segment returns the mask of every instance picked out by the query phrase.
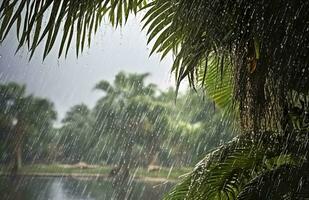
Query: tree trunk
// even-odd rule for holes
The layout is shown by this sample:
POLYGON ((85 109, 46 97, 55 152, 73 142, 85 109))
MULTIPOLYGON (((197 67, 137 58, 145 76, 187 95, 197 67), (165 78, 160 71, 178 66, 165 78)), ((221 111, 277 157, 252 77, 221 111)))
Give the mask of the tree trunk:
POLYGON ((13 138, 13 157, 13 161, 12 176, 17 175, 18 172, 22 166, 22 146, 24 134, 24 132, 22 128, 22 126, 20 122, 17 122, 16 127, 15 134, 15 138, 13 138))
POLYGON ((130 169, 131 171, 133 167, 134 169, 134 164, 132 162, 132 152, 134 144, 133 142, 129 141, 125 144, 124 150, 124 154, 121 158, 118 165, 115 169, 113 169, 110 175, 114 176, 113 177, 113 185, 116 191, 116 194, 114 198, 117 200, 121 200, 128 199, 130 195, 128 182, 130 179, 130 169))
POLYGON ((14 168, 18 169, 16 170, 18 171, 22 166, 22 149, 21 144, 18 144, 18 146, 16 146, 16 150, 14 151, 16 151, 14 157, 15 157, 14 160, 14 168))

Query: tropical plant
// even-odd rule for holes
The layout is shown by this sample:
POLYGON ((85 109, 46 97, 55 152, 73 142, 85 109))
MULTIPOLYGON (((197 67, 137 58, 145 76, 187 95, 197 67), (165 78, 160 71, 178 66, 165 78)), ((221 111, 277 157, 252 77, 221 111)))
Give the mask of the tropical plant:
POLYGON ((145 84, 145 79, 150 74, 126 74, 121 72, 116 75, 113 85, 106 81, 102 81, 97 84, 95 88, 105 92, 104 96, 100 99, 94 109, 97 129, 95 131, 99 138, 105 138, 105 151, 109 154, 108 159, 112 159, 112 162, 117 166, 109 173, 113 179, 113 183, 117 190, 117 199, 124 199, 129 189, 130 173, 141 165, 150 160, 157 150, 155 145, 152 142, 161 137, 160 135, 161 131, 155 132, 157 125, 156 119, 163 110, 165 109, 158 104, 156 106, 153 101, 156 90, 155 85, 151 84, 145 84), (146 159, 142 161, 141 157, 146 159))
MULTIPOLYGON (((27 160, 36 161, 53 161, 71 163, 84 162, 98 164, 119 165, 121 159, 132 160, 137 167, 146 167, 156 165, 164 167, 177 167, 189 166, 201 159, 206 152, 222 143, 230 140, 232 136, 228 124, 220 123, 223 117, 218 110, 214 108, 214 104, 206 99, 201 98, 202 93, 197 93, 190 90, 179 94, 175 104, 175 90, 171 88, 167 91, 158 91, 153 84, 145 84, 146 74, 128 74, 121 72, 116 77, 113 83, 101 80, 95 87, 104 92, 103 97, 97 101, 96 105, 92 110, 83 104, 73 106, 66 114, 62 122, 62 127, 51 129, 49 134, 31 136, 26 138, 28 144, 32 149, 36 149, 36 155, 27 152, 27 160), (124 156, 126 144, 129 140, 133 141, 130 148, 132 152, 124 156), (128 121, 136 125, 134 131, 129 131, 128 121)), ((131 171, 135 167, 131 165, 131 171)))
POLYGON ((91 135, 93 126, 93 120, 91 111, 85 104, 79 104, 81 105, 76 105, 71 108, 66 114, 66 115, 62 121, 63 125, 59 130, 60 137, 59 141, 57 145, 60 150, 61 148, 64 157, 65 157, 64 161, 71 163, 77 162, 86 161, 91 158, 89 154, 92 148, 92 143, 95 138, 91 135))
POLYGON ((276 199, 293 198, 299 193, 303 192, 303 195, 308 195, 303 191, 307 191, 307 182, 303 180, 306 175, 299 172, 306 173, 305 166, 301 165, 308 159, 304 156, 309 147, 303 137, 307 137, 307 132, 294 132, 295 136, 288 135, 276 134, 268 132, 260 133, 242 135, 237 137, 229 143, 214 151, 197 164, 193 172, 187 174, 185 180, 177 185, 171 193, 166 196, 166 199, 262 199, 276 199), (286 175, 294 171, 298 171, 298 175, 286 180, 286 175), (275 185, 281 181, 284 184, 285 180, 291 187, 275 185), (302 180, 305 185, 299 186, 302 180), (278 182, 272 182, 273 178, 278 182), (277 174, 270 178, 273 173, 277 174))
POLYGON ((8 127, 8 132, 4 133, 6 140, 6 145, 13 154, 13 173, 16 173, 22 164, 22 154, 25 136, 27 134, 39 131, 43 132, 44 128, 50 128, 52 123, 56 118, 56 112, 54 111, 53 104, 47 100, 30 95, 26 95, 25 86, 21 86, 15 83, 10 83, 6 84, 1 84, 0 87, 1 110, 0 114, 1 118, 1 125, 8 127))
POLYGON ((118 167, 120 171, 123 169, 131 167, 132 168, 136 167, 137 163, 133 163, 137 160, 132 158, 135 144, 138 144, 138 140, 144 135, 145 128, 151 107, 150 103, 155 93, 155 85, 151 84, 145 85, 145 79, 149 74, 126 74, 122 72, 116 75, 113 85, 106 81, 102 81, 97 84, 95 88, 105 92, 105 95, 98 102, 95 108, 96 127, 100 127, 96 131, 99 136, 99 138, 107 134, 109 136, 104 138, 110 141, 107 146, 116 147, 113 158, 117 155, 121 155, 119 159, 118 167), (126 152, 123 154, 120 152, 126 152))
POLYGON ((203 91, 197 91, 189 90, 183 93, 178 94, 176 102, 172 101, 175 99, 175 90, 170 89, 166 92, 164 92, 158 97, 162 101, 171 104, 171 109, 168 113, 170 128, 168 138, 163 142, 167 147, 168 150, 172 152, 170 159, 174 166, 184 166, 188 165, 192 167, 192 163, 195 163, 204 157, 205 154, 214 148, 219 146, 224 143, 231 140, 234 135, 232 119, 215 106, 212 100, 206 97, 205 96, 203 91), (178 156, 172 157, 173 153, 178 154, 178 156))

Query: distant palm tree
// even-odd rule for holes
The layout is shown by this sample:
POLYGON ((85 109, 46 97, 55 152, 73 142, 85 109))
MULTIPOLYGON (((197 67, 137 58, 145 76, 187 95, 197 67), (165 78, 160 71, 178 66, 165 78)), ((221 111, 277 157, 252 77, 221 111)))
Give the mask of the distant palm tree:
POLYGON ((141 139, 147 132, 146 124, 149 119, 149 115, 152 109, 151 100, 154 96, 156 90, 156 86, 152 84, 145 84, 145 80, 150 74, 126 74, 121 72, 116 75, 113 85, 103 80, 96 85, 95 89, 103 91, 105 94, 98 102, 94 109, 97 123, 94 127, 99 127, 95 130, 98 135, 105 135, 107 140, 107 144, 110 149, 110 156, 117 165, 110 173, 114 184, 118 190, 117 197, 119 199, 124 199, 129 186, 128 181, 129 181, 130 171, 136 169, 139 165, 139 160, 134 157, 134 147, 139 144, 141 139), (115 156, 120 154, 119 159, 115 156))
POLYGON ((1 124, 7 123, 12 127, 12 131, 7 133, 8 135, 8 144, 12 147, 12 151, 14 156, 13 163, 13 173, 15 173, 19 170, 22 165, 22 148, 25 135, 31 132, 40 130, 41 127, 48 126, 56 119, 56 113, 54 110, 52 103, 45 99, 34 97, 30 95, 26 95, 25 90, 25 86, 21 86, 15 83, 11 83, 7 84, 0 84, 0 94, 1 104, 0 108, 1 124))
MULTIPOLYGON (((122 72, 116 75, 113 85, 106 81, 102 81, 97 84, 95 88, 105 92, 105 95, 98 102, 94 110, 98 123, 106 122, 105 125, 110 127, 101 127, 109 132, 124 133, 124 134, 112 136, 112 142, 121 142, 117 145, 123 146, 124 150, 128 155, 124 155, 119 163, 124 163, 128 164, 130 163, 124 159, 130 159, 133 146, 140 129, 143 117, 146 117, 147 101, 145 98, 151 98, 155 92, 155 87, 153 84, 145 85, 145 79, 149 74, 126 74, 122 72), (121 139, 123 136, 126 140, 121 139)), ((119 164, 120 169, 122 164, 119 164)))
POLYGON ((62 153, 64 152, 65 160, 71 162, 79 162, 83 161, 90 156, 86 153, 92 148, 92 143, 93 141, 91 133, 92 133, 93 119, 91 111, 85 104, 80 104, 72 107, 66 114, 62 121, 63 125, 59 131, 61 135, 61 139, 58 145, 64 149, 62 153))

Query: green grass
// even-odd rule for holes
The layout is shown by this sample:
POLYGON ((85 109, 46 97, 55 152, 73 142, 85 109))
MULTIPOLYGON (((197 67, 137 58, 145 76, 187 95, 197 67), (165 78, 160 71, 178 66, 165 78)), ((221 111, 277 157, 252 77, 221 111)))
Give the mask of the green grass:
POLYGON ((28 166, 23 166, 20 171, 20 173, 46 173, 65 174, 108 174, 111 169, 112 168, 105 166, 107 167, 89 168, 83 169, 76 167, 70 168, 66 168, 59 165, 26 165, 28 166))
MULTIPOLYGON (((101 166, 94 168, 87 168, 83 169, 76 167, 72 167, 68 168, 61 165, 51 164, 53 165, 34 164, 36 165, 26 165, 21 168, 18 174, 37 175, 56 175, 54 176, 61 175, 59 176, 66 175, 86 175, 84 176, 91 175, 95 175, 108 176, 109 172, 112 170, 112 166, 101 166)), ((180 176, 187 173, 192 169, 188 168, 172 168, 174 169, 166 168, 161 168, 160 170, 147 172, 149 171, 143 168, 139 168, 136 172, 130 172, 135 174, 135 176, 139 178, 162 178, 171 180, 175 180, 180 176)), ((0 169, 0 174, 6 174, 9 172, 6 167, 2 166, 0 169)))
POLYGON ((171 170, 170 168, 162 168, 158 171, 154 171, 148 172, 147 169, 139 169, 137 172, 137 176, 142 177, 155 177, 160 178, 173 179, 177 179, 178 177, 191 171, 191 169, 187 168, 175 168, 171 170))

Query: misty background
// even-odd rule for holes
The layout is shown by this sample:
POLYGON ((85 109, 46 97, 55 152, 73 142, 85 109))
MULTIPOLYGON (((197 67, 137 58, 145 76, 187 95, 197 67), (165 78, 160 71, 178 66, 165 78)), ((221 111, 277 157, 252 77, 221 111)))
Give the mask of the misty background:
MULTIPOLYGON (((97 100, 102 96, 102 93, 93 90, 95 84, 102 80, 112 81, 114 77, 119 71, 123 71, 133 73, 150 73, 151 75, 148 81, 157 84, 160 89, 165 89, 174 85, 174 78, 170 71, 172 63, 172 56, 167 56, 164 60, 160 61, 160 55, 153 54, 150 58, 149 56, 151 44, 147 46, 147 40, 145 31, 141 31, 142 27, 135 18, 128 20, 127 24, 123 27, 115 29, 109 25, 104 24, 93 38, 90 48, 85 48, 83 53, 76 57, 75 49, 73 44, 68 54, 67 58, 63 57, 56 59, 58 54, 59 42, 48 56, 44 61, 42 57, 44 45, 39 46, 38 51, 29 62, 29 54, 26 47, 22 48, 15 54, 18 44, 16 35, 13 30, 9 36, 0 46, 0 82, 5 83, 12 81, 27 85, 27 92, 39 96, 48 98, 54 103, 58 113, 58 123, 63 118, 66 111, 72 106, 77 104, 84 103, 92 108, 97 100)), ((186 87, 182 85, 182 90, 186 87)))

